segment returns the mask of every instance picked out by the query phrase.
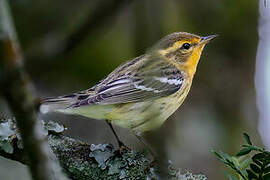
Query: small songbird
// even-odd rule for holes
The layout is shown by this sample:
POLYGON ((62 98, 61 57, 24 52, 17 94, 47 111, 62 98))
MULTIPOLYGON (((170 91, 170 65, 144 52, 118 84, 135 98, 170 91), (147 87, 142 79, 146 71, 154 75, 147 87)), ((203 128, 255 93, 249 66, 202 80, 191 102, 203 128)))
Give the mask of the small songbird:
POLYGON ((184 32, 176 32, 167 36, 162 39, 143 55, 135 58, 121 65, 117 68, 104 79, 90 89, 67 95, 43 100, 40 108, 41 112, 46 113, 52 111, 70 114, 76 114, 96 119, 102 119, 107 121, 116 137, 119 144, 122 144, 113 129, 111 123, 121 127, 130 129, 137 135, 143 132, 153 130, 161 126, 179 107, 183 102, 189 92, 196 69, 199 60, 204 47, 209 41, 216 37, 216 35, 202 37, 192 34, 184 32))

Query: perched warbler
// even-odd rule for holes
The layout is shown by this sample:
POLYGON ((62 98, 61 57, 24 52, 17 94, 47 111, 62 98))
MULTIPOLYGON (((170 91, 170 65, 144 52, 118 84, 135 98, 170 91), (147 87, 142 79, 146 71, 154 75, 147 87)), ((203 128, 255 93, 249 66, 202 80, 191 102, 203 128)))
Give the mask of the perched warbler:
POLYGON ((176 32, 167 36, 162 39, 143 55, 135 58, 121 65, 117 68, 104 79, 90 89, 68 95, 52 98, 45 99, 42 103, 40 109, 44 113, 52 111, 70 114, 76 114, 96 119, 102 119, 107 121, 112 129, 119 143, 120 141, 112 127, 111 123, 122 127, 130 129, 136 134, 155 129, 161 126, 170 115, 174 113, 183 102, 189 92, 196 69, 199 60, 204 47, 208 42, 217 35, 202 37, 184 32, 176 32))

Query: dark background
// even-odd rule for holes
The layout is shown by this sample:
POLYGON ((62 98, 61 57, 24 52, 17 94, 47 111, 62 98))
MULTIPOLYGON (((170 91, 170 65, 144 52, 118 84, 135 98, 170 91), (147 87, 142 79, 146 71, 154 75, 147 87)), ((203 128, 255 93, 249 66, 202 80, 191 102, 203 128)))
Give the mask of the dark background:
MULTIPOLYGON (((104 77, 120 64, 143 53, 158 40, 167 34, 178 31, 184 31, 204 36, 214 34, 220 35, 214 41, 207 45, 202 55, 193 83, 190 93, 182 106, 159 130, 156 138, 164 142, 169 159, 178 167, 184 170, 206 174, 209 179, 226 179, 223 172, 225 168, 210 151, 211 149, 220 150, 230 153, 235 153, 243 142, 242 133, 247 131, 256 143, 260 145, 260 139, 257 128, 258 117, 255 100, 254 79, 255 62, 257 43, 257 26, 258 12, 257 1, 251 0, 226 0, 222 1, 212 0, 196 0, 192 1, 184 0, 136 0, 132 1, 102 0, 76 0, 60 0, 56 1, 50 0, 12 0, 10 3, 18 35, 25 58, 25 66, 35 85, 37 96, 44 97, 61 95, 89 88, 104 77), (85 28, 81 27, 87 23, 91 24, 85 28)), ((53 114, 51 115, 43 115, 39 118, 46 120, 56 120, 64 124, 68 129, 67 134, 90 143, 115 143, 113 135, 104 121, 90 120, 84 117, 53 114)), ((0 158, 0 179, 12 180, 16 178, 30 179, 25 167, 17 163, 0 158)), ((132 148, 141 149, 142 147, 128 130, 116 128, 122 140, 132 148)), ((4 102, 0 100, 1 116, 10 117, 9 113, 4 102)))

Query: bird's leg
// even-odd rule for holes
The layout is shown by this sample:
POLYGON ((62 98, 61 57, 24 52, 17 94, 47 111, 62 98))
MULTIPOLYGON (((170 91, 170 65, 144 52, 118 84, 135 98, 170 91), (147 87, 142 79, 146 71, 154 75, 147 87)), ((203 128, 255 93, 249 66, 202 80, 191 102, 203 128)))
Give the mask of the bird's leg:
MULTIPOLYGON (((159 150, 159 149, 153 149, 150 145, 144 138, 140 133, 135 133, 135 135, 138 139, 141 143, 142 142, 149 152, 153 159, 152 160, 150 164, 149 165, 149 169, 152 165, 153 166, 157 165, 158 169, 158 175, 160 178, 161 179, 167 179, 168 175, 168 163, 167 159, 164 161, 162 152, 161 154, 159 150)), ((153 147, 155 148, 155 146, 153 147)))
POLYGON ((154 159, 156 156, 156 154, 151 147, 145 140, 141 135, 141 133, 137 132, 138 133, 134 133, 138 140, 143 144, 153 157, 154 159))
POLYGON ((124 147, 124 143, 120 141, 120 140, 115 131, 110 121, 108 120, 106 120, 106 121, 113 133, 118 143, 120 149, 123 145, 124 147))

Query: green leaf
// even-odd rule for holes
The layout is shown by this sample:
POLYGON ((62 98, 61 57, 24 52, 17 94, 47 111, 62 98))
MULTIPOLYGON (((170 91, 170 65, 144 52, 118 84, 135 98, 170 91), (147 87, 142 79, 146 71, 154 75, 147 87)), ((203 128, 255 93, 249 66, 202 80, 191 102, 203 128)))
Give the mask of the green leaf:
POLYGON ((240 163, 240 168, 243 169, 247 169, 245 168, 249 167, 249 165, 252 161, 252 159, 250 158, 246 158, 241 162, 240 163))
POLYGON ((252 163, 251 165, 250 163, 250 166, 251 170, 255 172, 256 173, 262 172, 261 171, 261 169, 256 165, 252 163))
MULTIPOLYGON (((217 157, 219 159, 228 167, 232 169, 233 171, 239 175, 238 179, 247 180, 270 180, 270 152, 265 150, 264 148, 252 145, 252 143, 248 135, 249 134, 244 133, 244 137, 247 143, 248 144, 242 145, 242 146, 241 150, 237 153, 237 157, 233 156, 230 156, 225 153, 212 151, 217 157), (250 156, 244 156, 250 153, 252 151, 256 153, 257 154, 250 156), (241 157, 238 156, 243 156, 241 157)), ((228 178, 231 180, 235 180, 235 177, 227 174, 228 178)))
POLYGON ((248 178, 251 179, 257 179, 259 178, 255 175, 256 174, 251 171, 252 170, 247 169, 246 171, 248 174, 248 178))
POLYGON ((225 172, 226 176, 230 179, 228 180, 239 180, 234 176, 233 176, 227 172, 225 172))
POLYGON ((223 160, 224 160, 224 159, 220 153, 213 150, 210 151, 215 154, 218 159, 223 160))
POLYGON ((262 161, 260 160, 264 159, 264 155, 265 157, 264 153, 259 153, 255 154, 252 158, 252 160, 257 160, 262 161))
POLYGON ((270 180, 270 173, 266 174, 263 176, 263 180, 270 180))
POLYGON ((265 174, 270 172, 270 166, 266 167, 263 171, 265 174))
POLYGON ((263 164, 263 163, 258 160, 254 159, 252 159, 254 163, 261 167, 265 166, 263 164))
POLYGON ((248 147, 245 147, 241 149, 236 155, 237 156, 242 156, 247 154, 251 152, 252 148, 248 147))
POLYGON ((247 133, 243 133, 244 138, 249 145, 252 145, 252 143, 248 134, 247 133))
POLYGON ((264 158, 266 161, 270 161, 270 156, 269 152, 265 151, 264 153, 263 151, 264 157, 264 158))
POLYGON ((264 149, 256 146, 250 145, 242 145, 242 147, 249 148, 252 150, 262 152, 264 152, 264 149))

